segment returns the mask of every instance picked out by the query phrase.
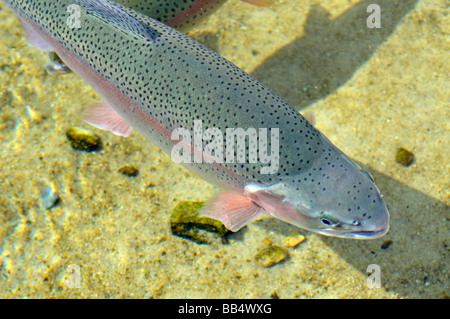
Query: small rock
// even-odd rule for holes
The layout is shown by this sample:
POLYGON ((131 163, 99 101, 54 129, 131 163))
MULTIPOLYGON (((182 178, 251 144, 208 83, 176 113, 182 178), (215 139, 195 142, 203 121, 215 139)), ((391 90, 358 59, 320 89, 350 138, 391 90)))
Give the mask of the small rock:
POLYGON ((173 210, 170 219, 171 228, 172 234, 191 240, 199 244, 209 244, 216 239, 217 239, 217 233, 223 242, 226 242, 226 235, 230 232, 220 221, 205 217, 198 217, 199 210, 203 207, 204 202, 190 201, 185 201, 179 203, 173 210), (216 235, 212 234, 216 232, 216 235))
POLYGON ((381 246, 381 249, 386 249, 390 247, 392 245, 393 241, 391 240, 387 240, 383 242, 381 246))
POLYGON ((130 177, 134 177, 138 176, 139 172, 139 171, 136 167, 127 165, 124 166, 118 169, 118 171, 123 174, 130 177))
POLYGON ((67 130, 66 134, 70 144, 74 149, 89 152, 97 151, 102 149, 102 143, 100 138, 91 131, 83 128, 77 127, 72 127, 67 130))
POLYGON ((414 154, 411 152, 401 147, 399 148, 398 149, 396 155, 396 161, 402 165, 407 167, 411 165, 414 160, 414 154))
POLYGON ((280 299, 279 294, 278 296, 277 292, 273 292, 270 296, 271 299, 280 299))
POLYGON ((284 239, 283 243, 285 247, 293 248, 305 240, 305 236, 298 234, 298 235, 287 237, 284 239))
POLYGON ((49 210, 54 207, 59 203, 60 199, 59 195, 56 190, 50 187, 49 187, 42 190, 40 192, 42 206, 45 210, 49 210))
POLYGON ((255 255, 255 259, 258 263, 259 264, 264 267, 270 267, 280 262, 288 257, 288 251, 286 248, 275 245, 272 245, 265 248, 260 251, 255 255))

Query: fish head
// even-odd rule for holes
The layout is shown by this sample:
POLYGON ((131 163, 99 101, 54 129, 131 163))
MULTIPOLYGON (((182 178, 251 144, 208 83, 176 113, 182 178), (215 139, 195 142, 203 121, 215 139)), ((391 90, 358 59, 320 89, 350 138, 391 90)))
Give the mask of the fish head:
POLYGON ((389 212, 373 179, 369 173, 363 170, 342 153, 337 152, 334 162, 329 160, 316 166, 312 166, 307 172, 284 179, 279 183, 266 187, 251 187, 247 190, 252 193, 250 197, 273 216, 286 222, 313 232, 328 236, 358 239, 374 239, 383 236, 389 229, 389 212))

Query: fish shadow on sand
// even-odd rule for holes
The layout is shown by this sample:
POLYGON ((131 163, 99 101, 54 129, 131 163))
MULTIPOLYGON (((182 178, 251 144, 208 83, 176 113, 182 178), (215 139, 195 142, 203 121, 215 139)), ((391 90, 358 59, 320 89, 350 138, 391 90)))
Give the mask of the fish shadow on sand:
POLYGON ((373 1, 369 0, 358 3, 333 20, 330 20, 328 12, 319 5, 313 6, 309 13, 305 27, 305 35, 295 40, 279 50, 251 73, 257 79, 278 94, 299 111, 317 100, 325 97, 349 80, 355 73, 373 54, 395 29, 400 21, 416 4, 417 0, 394 1, 386 0, 373 1), (367 27, 367 19, 370 14, 366 12, 368 5, 373 3, 378 4, 381 10, 381 28, 375 28, 371 29, 367 27))
MULTIPOLYGON (((397 293, 399 297, 422 298, 448 298, 448 255, 450 243, 449 238, 450 207, 440 201, 359 163, 362 167, 370 172, 374 177, 383 194, 391 215, 390 230, 384 237, 373 240, 355 240, 335 238, 318 235, 305 231, 300 231, 308 237, 316 236, 353 267, 365 274, 372 274, 367 272, 368 265, 379 265, 381 286, 391 292, 397 293)), ((266 219, 258 222, 259 226, 285 234, 297 228, 273 219, 266 219)), ((361 283, 362 288, 367 283, 361 283)), ((300 245, 297 249, 301 249, 300 245)))

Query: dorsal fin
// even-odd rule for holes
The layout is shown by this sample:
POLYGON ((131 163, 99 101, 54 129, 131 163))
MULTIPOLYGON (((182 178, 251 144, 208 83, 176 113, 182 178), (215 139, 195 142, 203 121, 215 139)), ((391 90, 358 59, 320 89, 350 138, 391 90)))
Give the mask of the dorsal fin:
POLYGON ((106 22, 114 25, 123 31, 134 35, 149 42, 153 42, 160 34, 159 32, 144 23, 131 15, 127 12, 115 4, 104 0, 74 0, 74 2, 80 5, 90 14, 106 22))

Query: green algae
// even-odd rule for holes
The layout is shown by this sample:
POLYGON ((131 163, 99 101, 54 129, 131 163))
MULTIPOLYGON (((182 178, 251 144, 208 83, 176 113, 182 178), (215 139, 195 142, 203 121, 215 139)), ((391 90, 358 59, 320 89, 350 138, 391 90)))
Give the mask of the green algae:
POLYGON ((97 151, 102 149, 102 143, 100 138, 91 131, 83 128, 77 127, 71 127, 66 131, 66 135, 68 139, 70 144, 74 149, 88 152, 92 152, 97 151))
POLYGON ((170 219, 171 228, 172 234, 191 240, 199 244, 211 244, 215 239, 220 238, 222 242, 226 242, 226 235, 230 232, 220 221, 205 217, 198 217, 199 211, 205 203, 201 201, 182 201, 173 210, 170 219))
POLYGON ((258 252, 255 256, 255 260, 262 266, 267 268, 272 266, 284 260, 289 256, 288 251, 286 248, 279 246, 275 245, 271 245, 267 247, 258 252))
POLYGON ((400 163, 402 165, 407 167, 411 165, 414 160, 414 154, 411 152, 401 147, 399 148, 398 149, 396 155, 396 162, 400 163))
POLYGON ((118 170, 120 173, 129 177, 135 177, 139 175, 139 170, 135 167, 131 165, 126 165, 118 169, 118 170))

